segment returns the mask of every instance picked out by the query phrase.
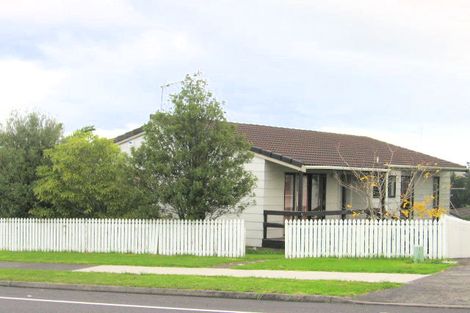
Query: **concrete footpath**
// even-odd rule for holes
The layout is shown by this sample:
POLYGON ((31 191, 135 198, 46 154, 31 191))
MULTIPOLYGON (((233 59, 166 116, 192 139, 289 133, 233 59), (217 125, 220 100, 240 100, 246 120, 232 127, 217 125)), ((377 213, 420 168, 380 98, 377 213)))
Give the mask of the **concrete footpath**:
POLYGON ((216 276, 243 277, 270 278, 308 280, 333 280, 348 281, 371 282, 391 282, 407 284, 429 276, 430 275, 408 274, 374 273, 340 272, 300 271, 264 270, 244 270, 224 268, 192 268, 170 267, 119 266, 113 265, 103 265, 95 266, 75 264, 45 263, 2 262, 0 262, 0 268, 30 269, 43 270, 51 270, 89 272, 118 273, 172 275, 216 276))
POLYGON ((276 278, 306 280, 331 280, 350 281, 373 282, 384 282, 407 283, 429 276, 428 275, 408 274, 369 273, 334 272, 306 271, 291 271, 269 270, 245 270, 214 268, 190 268, 168 267, 153 267, 131 266, 99 265, 101 266, 88 267, 74 270, 81 272, 123 273, 140 274, 192 275, 199 276, 218 276, 241 277, 272 278, 276 278))

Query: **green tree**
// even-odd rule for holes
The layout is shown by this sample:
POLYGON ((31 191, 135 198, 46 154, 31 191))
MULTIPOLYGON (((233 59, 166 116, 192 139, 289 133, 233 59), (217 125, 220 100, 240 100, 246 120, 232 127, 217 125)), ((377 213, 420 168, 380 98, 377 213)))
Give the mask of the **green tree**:
POLYGON ((37 179, 36 170, 38 166, 44 165, 46 161, 43 154, 45 149, 51 148, 58 142, 62 135, 62 125, 53 119, 39 113, 34 112, 26 114, 13 113, 4 125, 0 125, 0 216, 5 217, 29 217, 31 209, 49 205, 40 201, 34 196, 33 187, 37 179))
MULTIPOLYGON (((143 198, 138 189, 135 187, 129 160, 126 154, 120 151, 119 147, 110 140, 93 135, 93 128, 87 127, 74 133, 53 148, 45 151, 45 155, 50 164, 38 167, 38 174, 40 178, 35 186, 34 191, 37 197, 52 204, 51 208, 34 210, 33 215, 45 217, 139 217, 143 198)), ((157 212, 154 211, 154 215, 145 217, 155 217, 157 212)))
POLYGON ((236 130, 234 126, 227 122, 220 104, 206 88, 206 82, 198 77, 188 75, 183 82, 181 92, 170 97, 174 108, 169 112, 158 112, 152 115, 149 122, 144 126, 145 142, 137 150, 133 150, 133 159, 142 187, 155 196, 153 200, 155 205, 161 205, 164 210, 183 219, 196 219, 213 218, 228 213, 235 213, 244 209, 249 202, 255 182, 254 176, 244 169, 244 165, 252 159, 253 155, 250 151, 250 145, 236 130))

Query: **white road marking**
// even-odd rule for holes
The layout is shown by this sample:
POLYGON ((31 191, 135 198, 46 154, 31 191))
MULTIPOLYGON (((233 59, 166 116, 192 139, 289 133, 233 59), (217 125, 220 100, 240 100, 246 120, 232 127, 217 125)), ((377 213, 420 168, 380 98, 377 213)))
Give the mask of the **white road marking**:
POLYGON ((6 297, 0 296, 0 300, 22 301, 54 303, 69 304, 87 305, 98 306, 119 307, 132 308, 153 309, 162 310, 183 311, 194 312, 219 313, 256 313, 258 312, 238 311, 216 310, 207 309, 187 308, 170 307, 156 306, 138 305, 128 304, 104 303, 96 302, 87 302, 75 301, 63 300, 41 299, 26 298, 14 297, 6 297))

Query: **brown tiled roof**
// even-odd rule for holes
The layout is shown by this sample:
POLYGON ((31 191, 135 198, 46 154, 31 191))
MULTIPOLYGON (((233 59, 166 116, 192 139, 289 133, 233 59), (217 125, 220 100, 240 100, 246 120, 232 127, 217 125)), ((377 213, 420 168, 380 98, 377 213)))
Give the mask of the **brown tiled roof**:
MULTIPOLYGON (((405 166, 415 166, 419 164, 426 165, 451 168, 460 168, 464 170, 464 166, 384 142, 368 137, 315 131, 248 124, 233 123, 239 132, 244 135, 252 145, 252 151, 278 159, 282 161, 296 165, 321 166, 359 167, 374 168, 384 168, 386 164, 405 166)), ((143 132, 142 127, 115 138, 116 143, 143 132)))
POLYGON ((466 169, 465 167, 451 162, 397 146, 368 137, 315 131, 266 126, 247 124, 236 124, 237 128, 250 142, 254 147, 265 153, 270 152, 293 159, 293 163, 315 166, 339 166, 362 167, 382 167, 386 164, 413 166, 420 164, 427 165, 435 165, 441 167, 454 167, 466 169))

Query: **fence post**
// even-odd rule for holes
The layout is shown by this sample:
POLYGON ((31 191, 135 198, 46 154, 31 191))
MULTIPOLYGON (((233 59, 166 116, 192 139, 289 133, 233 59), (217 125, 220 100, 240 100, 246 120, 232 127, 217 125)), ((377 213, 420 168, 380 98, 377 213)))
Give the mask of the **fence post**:
POLYGON ((288 220, 284 220, 284 230, 285 248, 285 258, 290 258, 290 251, 289 253, 290 247, 290 239, 289 232, 290 228, 289 226, 289 222, 288 220))

